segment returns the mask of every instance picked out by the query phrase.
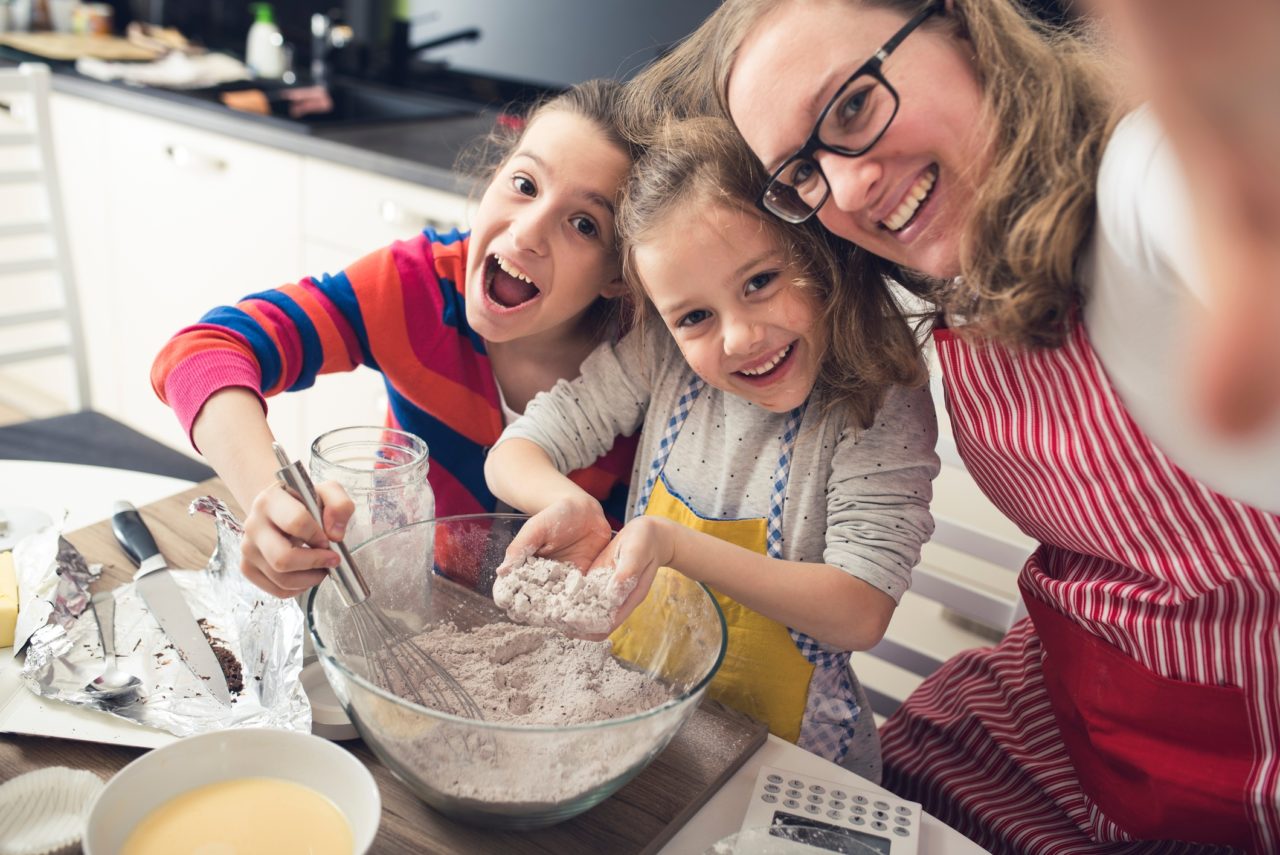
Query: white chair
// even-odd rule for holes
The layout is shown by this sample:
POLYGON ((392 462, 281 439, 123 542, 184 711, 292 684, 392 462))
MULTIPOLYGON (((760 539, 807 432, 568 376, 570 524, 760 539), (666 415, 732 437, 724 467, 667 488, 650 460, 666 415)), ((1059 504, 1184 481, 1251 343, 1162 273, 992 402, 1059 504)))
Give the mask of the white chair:
POLYGON ((87 410, 91 405, 88 367, 81 332, 80 318, 49 121, 49 68, 40 64, 23 64, 14 69, 0 69, 0 198, 8 197, 8 204, 0 204, 0 210, 9 212, 0 223, 0 366, 37 363, 63 356, 70 361, 70 381, 65 400, 69 411, 87 410))
MULTIPOLYGON (((1035 544, 991 505, 965 470, 944 423, 938 449, 944 467, 934 486, 935 532, 913 574, 912 589, 905 595, 882 641, 871 650, 853 655, 852 666, 867 692, 874 713, 880 722, 893 713, 917 685, 950 657, 966 649, 993 644, 1026 613, 1016 588, 1016 576, 1035 544)), ((938 394, 940 420, 945 420, 938 394)))
POLYGON ((0 69, 0 377, 3 388, 16 388, 6 408, 29 420, 0 427, 0 459, 37 460, 107 466, 197 481, 214 475, 207 466, 91 409, 90 380, 50 128, 50 70, 43 64, 23 64, 14 69, 0 69), (69 380, 64 394, 56 395, 50 378, 60 361, 66 364, 69 380), (26 366, 22 373, 10 376, 11 366, 26 366))

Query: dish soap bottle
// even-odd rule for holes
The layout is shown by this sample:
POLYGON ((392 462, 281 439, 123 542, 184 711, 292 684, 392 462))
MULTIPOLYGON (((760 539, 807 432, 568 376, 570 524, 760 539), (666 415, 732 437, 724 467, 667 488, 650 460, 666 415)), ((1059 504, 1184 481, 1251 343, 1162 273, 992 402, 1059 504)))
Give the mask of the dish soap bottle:
POLYGON ((246 50, 246 63, 254 75, 261 78, 280 78, 285 70, 285 55, 283 38, 273 18, 273 10, 270 3, 260 2, 251 4, 256 19, 249 29, 246 50))

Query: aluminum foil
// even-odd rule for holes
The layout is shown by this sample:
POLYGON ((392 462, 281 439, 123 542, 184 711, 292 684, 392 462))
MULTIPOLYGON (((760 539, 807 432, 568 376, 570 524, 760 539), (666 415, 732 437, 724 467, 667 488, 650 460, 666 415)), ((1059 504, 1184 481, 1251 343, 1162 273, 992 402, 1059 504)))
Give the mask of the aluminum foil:
POLYGON ((225 707, 190 670, 149 612, 132 582, 114 589, 116 667, 140 678, 144 685, 136 698, 126 702, 103 700, 83 690, 104 668, 103 651, 87 588, 99 573, 52 526, 30 536, 14 551, 22 599, 20 614, 40 623, 34 628, 24 620, 16 643, 30 636, 20 679, 34 693, 59 701, 99 709, 116 716, 183 736, 232 727, 270 727, 310 732, 311 709, 299 678, 303 662, 303 615, 295 599, 277 599, 252 586, 239 571, 242 527, 225 505, 211 496, 194 500, 188 512, 210 515, 216 527, 217 545, 204 570, 171 571, 197 621, 203 619, 206 634, 240 661, 243 686, 225 707))

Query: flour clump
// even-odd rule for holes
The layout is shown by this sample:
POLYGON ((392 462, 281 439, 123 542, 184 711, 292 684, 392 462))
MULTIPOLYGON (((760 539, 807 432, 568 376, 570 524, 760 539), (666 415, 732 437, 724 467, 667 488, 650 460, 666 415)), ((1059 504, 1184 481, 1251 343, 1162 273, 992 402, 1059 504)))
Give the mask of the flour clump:
POLYGON ((529 626, 550 627, 572 634, 583 635, 609 633, 614 627, 614 616, 625 599, 635 587, 637 580, 633 578, 620 584, 611 570, 600 568, 584 575, 574 564, 536 556, 531 556, 497 578, 493 588, 494 602, 515 622, 529 626))

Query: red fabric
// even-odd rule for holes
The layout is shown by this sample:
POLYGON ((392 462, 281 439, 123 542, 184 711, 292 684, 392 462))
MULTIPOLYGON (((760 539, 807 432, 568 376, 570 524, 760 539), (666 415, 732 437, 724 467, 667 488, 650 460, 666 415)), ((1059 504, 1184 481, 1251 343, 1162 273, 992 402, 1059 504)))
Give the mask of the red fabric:
POLYGON ((1029 594, 1024 602, 1044 648, 1044 682, 1065 744, 1083 791, 1129 834, 1138 839, 1172 839, 1230 844, 1245 849, 1251 842, 1243 795, 1254 755, 1244 694, 1238 687, 1202 685, 1160 677, 1029 594))
POLYGON ((1168 839, 1241 843, 1254 853, 1280 852, 1280 518, 1217 493, 1185 473, 1143 434, 1112 387, 1081 323, 1076 323, 1060 348, 1016 352, 939 330, 934 335, 957 449, 978 485, 995 505, 1041 546, 1025 564, 1019 581, 1030 607, 1068 624, 1041 633, 1025 621, 996 647, 957 656, 928 678, 886 725, 882 733, 886 786, 911 798, 991 851, 1048 855, 1224 851, 1206 844, 1168 839))

